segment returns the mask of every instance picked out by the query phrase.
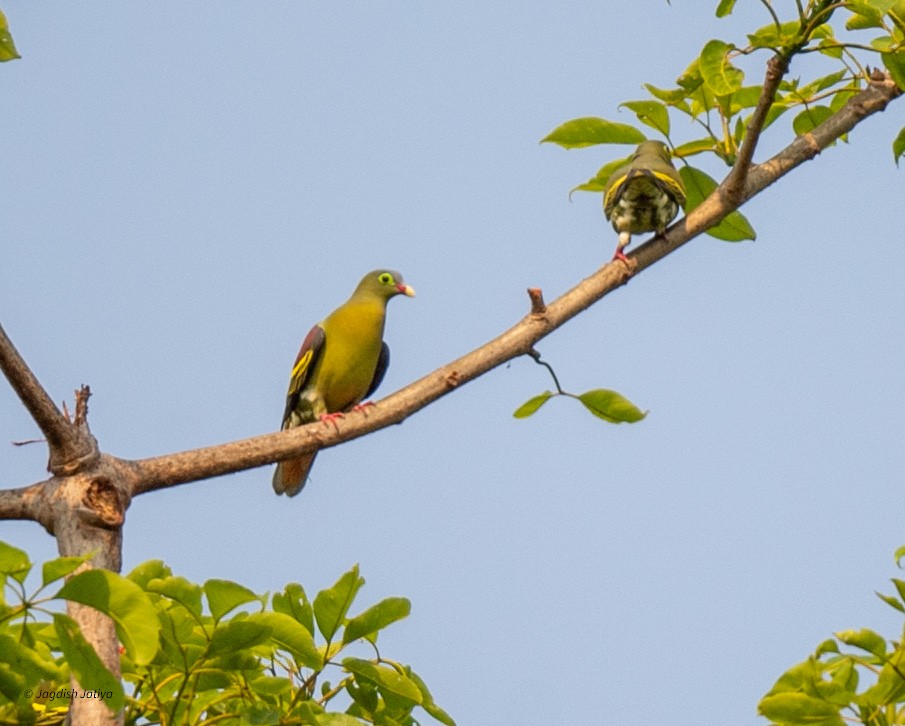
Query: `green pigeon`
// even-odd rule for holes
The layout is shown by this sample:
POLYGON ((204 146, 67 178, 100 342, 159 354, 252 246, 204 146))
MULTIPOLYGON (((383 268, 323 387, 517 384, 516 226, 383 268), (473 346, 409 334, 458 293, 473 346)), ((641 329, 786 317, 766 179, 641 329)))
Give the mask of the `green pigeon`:
POLYGON ((613 259, 628 260, 623 251, 629 243, 632 235, 650 232, 662 233, 684 205, 686 197, 683 181, 671 161, 671 152, 662 141, 645 141, 638 146, 628 163, 613 172, 607 181, 603 199, 605 216, 620 235, 613 259))
MULTIPOLYGON (((282 426, 284 430, 319 420, 329 422, 356 407, 376 390, 385 375, 389 362, 389 348, 382 340, 388 299, 401 294, 412 297, 415 293, 398 272, 390 270, 375 270, 364 276, 349 299, 309 332, 303 342, 292 370, 282 426)), ((313 452, 278 463, 273 479, 273 487, 277 494, 297 495, 303 488, 317 452, 313 452)))

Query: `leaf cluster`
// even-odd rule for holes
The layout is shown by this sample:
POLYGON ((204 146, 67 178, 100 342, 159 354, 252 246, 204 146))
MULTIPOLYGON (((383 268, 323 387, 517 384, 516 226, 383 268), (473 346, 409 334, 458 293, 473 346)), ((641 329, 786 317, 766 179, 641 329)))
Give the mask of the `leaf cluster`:
POLYGON ((235 724, 301 724, 341 726, 369 723, 385 726, 411 726, 417 723, 413 712, 419 707, 446 726, 454 726, 453 720, 434 701, 426 685, 410 667, 382 656, 377 647, 378 633, 410 613, 410 601, 397 597, 386 598, 350 618, 349 612, 364 581, 356 565, 310 601, 301 585, 293 583, 274 595, 256 593, 233 581, 213 579, 198 585, 176 575, 161 561, 147 561, 124 577, 103 569, 76 571, 92 557, 63 557, 43 564, 41 587, 29 596, 24 583, 33 566, 25 552, 0 541, 0 723, 62 724, 67 714, 70 677, 74 676, 82 689, 105 693, 104 702, 114 711, 123 711, 126 724, 193 724, 211 721, 235 724), (105 667, 70 616, 48 609, 67 600, 89 605, 112 618, 120 644, 122 681, 105 667), (49 587, 70 576, 54 595, 45 595, 49 587))
POLYGON ((561 386, 552 365, 542 359, 541 354, 533 348, 528 354, 536 363, 546 368, 550 374, 556 387, 556 392, 546 391, 531 398, 516 409, 513 414, 514 418, 522 419, 532 416, 549 400, 555 396, 563 396, 577 400, 594 416, 610 423, 635 423, 645 418, 647 414, 620 393, 607 389, 593 389, 580 394, 575 394, 565 391, 561 386))
MULTIPOLYGON (((796 135, 806 134, 835 114, 872 79, 866 59, 883 65, 900 88, 905 89, 905 0, 814 0, 797 4, 797 17, 782 22, 768 0, 762 0, 772 22, 747 35, 746 42, 736 43, 711 38, 676 80, 674 88, 643 84, 650 98, 626 101, 619 106, 636 115, 636 126, 594 117, 584 117, 564 122, 541 140, 569 149, 604 144, 639 144, 651 129, 664 138, 683 165, 680 172, 689 194, 684 210, 689 213, 717 188, 717 181, 687 161, 693 156, 711 154, 728 166, 736 164, 741 146, 752 133, 758 134, 790 111, 795 112, 790 125, 796 135), (796 56, 814 54, 824 59, 823 72, 812 78, 784 77, 772 92, 765 93, 765 84, 748 84, 740 59, 758 53, 766 53, 785 69, 796 56), (674 131, 676 116, 691 122, 682 128, 682 141, 674 131), (866 43, 860 37, 866 32, 874 35, 866 43), (686 128, 697 129, 697 133, 685 134, 686 128), (753 130, 751 121, 761 119, 753 130)), ((734 211, 706 233, 725 241, 738 241, 755 238, 755 231, 741 213, 734 211)), ((630 157, 621 157, 605 164, 588 180, 572 190, 603 193, 612 172, 628 162, 630 157)), ((905 153, 905 127, 892 143, 895 162, 905 153)), ((735 0, 721 0, 716 11, 718 18, 731 14, 735 0)))
MULTIPOLYGON (((777 726, 841 726, 858 722, 866 726, 888 726, 905 723, 905 640, 887 642, 881 635, 870 629, 840 631, 819 645, 813 654, 784 673, 758 705, 759 712, 777 726)), ((877 594, 882 600, 901 613, 905 614, 905 581, 893 577, 896 595, 877 594)), ((905 548, 900 548, 896 556, 899 561, 905 553, 905 548)))

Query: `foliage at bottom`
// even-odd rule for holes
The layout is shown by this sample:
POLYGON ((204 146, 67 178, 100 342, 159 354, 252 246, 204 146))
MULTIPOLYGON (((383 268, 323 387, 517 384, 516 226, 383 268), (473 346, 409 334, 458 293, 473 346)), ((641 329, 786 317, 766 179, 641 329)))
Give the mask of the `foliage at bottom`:
MULTIPOLYGON (((810 657, 785 672, 758 705, 759 712, 777 726, 844 726, 848 724, 863 724, 867 726, 889 726, 905 724, 905 639, 888 641, 872 629, 838 631, 835 637, 822 642, 810 657)), ((877 594, 882 600, 901 613, 905 614, 905 581, 893 577, 896 595, 877 594)), ((905 556, 905 547, 896 552, 897 563, 905 556)))
POLYGON ((43 564, 40 587, 29 595, 24 584, 33 567, 26 553, 0 541, 0 724, 63 724, 73 698, 96 698, 124 716, 126 724, 309 724, 313 726, 359 726, 366 722, 383 726, 414 726, 419 709, 446 726, 455 726, 451 717, 435 703, 426 685, 409 666, 384 657, 377 646, 378 632, 410 614, 409 600, 389 597, 349 618, 350 608, 364 582, 356 565, 310 601, 300 584, 292 583, 276 594, 258 594, 235 582, 213 579, 200 586, 174 574, 162 561, 146 561, 124 577, 108 571, 81 568, 90 558, 59 558, 43 564), (120 641, 122 680, 116 678, 105 668, 72 619, 55 610, 66 600, 88 604, 113 618, 120 641))

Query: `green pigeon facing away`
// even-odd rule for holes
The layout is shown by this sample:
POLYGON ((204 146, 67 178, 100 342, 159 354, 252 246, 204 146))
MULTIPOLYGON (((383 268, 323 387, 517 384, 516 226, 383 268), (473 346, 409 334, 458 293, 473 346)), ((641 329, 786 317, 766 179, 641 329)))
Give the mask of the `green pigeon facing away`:
MULTIPOLYGON (((375 391, 385 375, 389 362, 389 348, 382 340, 388 299, 400 294, 414 296, 414 290, 404 283, 400 273, 389 270, 375 270, 364 276, 348 301, 311 329, 303 342, 292 371, 282 425, 283 430, 310 423, 317 420, 330 421, 357 406, 375 391)), ((315 452, 278 463, 273 479, 273 487, 277 494, 297 495, 304 486, 315 457, 315 452)))
POLYGON ((613 259, 627 260, 623 250, 629 244, 632 234, 651 232, 662 233, 684 205, 686 197, 683 181, 671 161, 671 154, 667 146, 661 141, 645 141, 640 144, 628 163, 615 171, 607 180, 603 200, 605 215, 620 236, 613 259))

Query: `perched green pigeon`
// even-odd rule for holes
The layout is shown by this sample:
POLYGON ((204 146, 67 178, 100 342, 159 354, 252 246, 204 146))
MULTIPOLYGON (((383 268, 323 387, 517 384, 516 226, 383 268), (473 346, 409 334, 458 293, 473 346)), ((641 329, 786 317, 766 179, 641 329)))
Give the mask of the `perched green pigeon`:
MULTIPOLYGON (((364 276, 348 301, 311 329, 303 342, 292 371, 282 426, 283 430, 306 424, 317 420, 330 421, 357 406, 375 391, 382 380, 389 364, 389 347, 382 341, 387 301, 397 295, 415 296, 414 290, 404 283, 400 273, 389 270, 375 270, 364 276)), ((273 479, 273 487, 277 494, 297 495, 303 487, 317 452, 278 463, 273 479)))
POLYGON ((630 241, 631 235, 654 231, 660 234, 676 216, 685 203, 685 191, 683 181, 671 161, 671 154, 667 146, 661 141, 645 141, 639 145, 629 162, 615 171, 607 180, 603 200, 605 216, 620 235, 613 259, 628 260, 623 251, 630 241))

